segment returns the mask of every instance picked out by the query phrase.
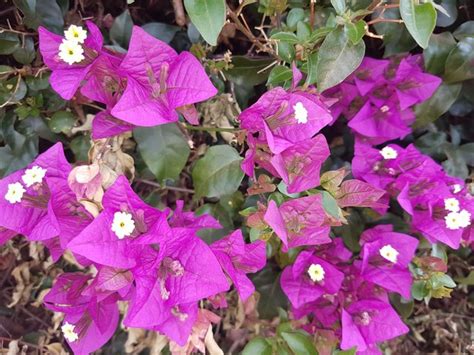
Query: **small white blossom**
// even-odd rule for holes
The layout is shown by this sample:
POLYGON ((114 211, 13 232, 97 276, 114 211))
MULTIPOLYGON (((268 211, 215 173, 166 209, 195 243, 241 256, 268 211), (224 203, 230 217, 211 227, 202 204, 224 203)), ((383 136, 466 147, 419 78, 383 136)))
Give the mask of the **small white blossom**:
POLYGON ((75 63, 79 63, 86 58, 83 56, 84 50, 79 43, 73 41, 69 41, 64 39, 62 43, 60 44, 59 49, 59 58, 70 65, 75 63))
POLYGON ((384 246, 379 250, 380 255, 385 259, 395 264, 397 262, 397 258, 399 254, 399 252, 390 245, 388 244, 384 246))
POLYGON ((471 214, 466 210, 462 210, 458 212, 451 212, 447 215, 445 217, 446 226, 448 229, 455 230, 469 226, 471 223, 471 214))
POLYGON ((21 183, 17 182, 8 185, 8 190, 4 197, 5 197, 6 200, 12 204, 16 203, 21 202, 23 195, 26 191, 22 185, 21 183))
POLYGON ((42 183, 43 179, 44 178, 47 171, 47 170, 42 168, 38 166, 33 166, 32 168, 28 169, 26 169, 22 177, 23 182, 25 183, 26 187, 29 187, 37 183, 42 183))
POLYGON ((389 111, 390 110, 389 106, 385 105, 381 107, 380 110, 381 112, 385 113, 389 111))
POLYGON ((460 220, 459 221, 461 228, 465 228, 469 226, 471 223, 471 215, 469 211, 462 209, 459 213, 460 220))
POLYGON ((445 210, 453 212, 457 212, 460 210, 459 201, 455 198, 446 198, 448 199, 444 199, 445 210))
POLYGON ((307 271, 310 277, 313 282, 321 282, 323 279, 324 281, 325 273, 325 272, 323 268, 320 264, 311 264, 307 271))
POLYGON ((115 212, 113 221, 111 229, 116 235, 120 240, 132 234, 135 228, 135 222, 133 219, 131 214, 126 212, 115 212))
POLYGON ((295 116, 295 118, 299 124, 304 124, 308 122, 308 112, 307 110, 301 102, 297 102, 293 107, 295 116))
POLYGON ((81 26, 71 25, 69 27, 64 33, 65 38, 69 41, 79 43, 84 43, 84 42, 87 37, 87 31, 82 28, 81 26))
POLYGON ((384 159, 388 160, 392 159, 396 159, 398 156, 398 154, 396 150, 388 146, 387 146, 380 150, 380 153, 384 159))
POLYGON ((462 186, 460 184, 456 184, 454 185, 453 186, 453 193, 455 193, 455 194, 460 192, 462 190, 462 186))
POLYGON ((64 336, 68 342, 73 342, 78 340, 79 338, 78 334, 75 331, 75 325, 66 322, 62 325, 61 329, 64 336))

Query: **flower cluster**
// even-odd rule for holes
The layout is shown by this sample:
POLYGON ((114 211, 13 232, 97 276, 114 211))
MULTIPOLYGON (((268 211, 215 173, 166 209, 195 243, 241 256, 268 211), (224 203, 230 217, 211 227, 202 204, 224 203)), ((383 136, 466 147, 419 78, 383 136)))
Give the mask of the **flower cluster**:
POLYGON ((293 70, 294 76, 292 88, 288 90, 278 87, 267 92, 253 105, 242 112, 239 117, 241 127, 246 130, 249 149, 242 164, 242 168, 248 176, 254 177, 254 168, 256 164, 269 172, 274 176, 282 179, 287 186, 289 193, 295 193, 307 190, 319 185, 319 175, 321 166, 328 157, 330 152, 326 139, 322 134, 316 135, 319 131, 331 121, 332 117, 327 107, 313 89, 305 91, 297 87, 302 75, 295 67, 293 70))
POLYGON ((135 126, 154 126, 177 121, 179 112, 192 124, 198 124, 199 115, 193 104, 207 99, 217 94, 217 89, 213 86, 199 61, 190 52, 183 52, 178 55, 170 46, 150 35, 138 26, 134 26, 127 54, 116 53, 104 47, 102 35, 96 25, 87 20, 87 31, 79 26, 71 25, 65 32, 63 37, 50 32, 43 27, 39 27, 40 49, 44 62, 53 71, 50 80, 52 88, 68 101, 74 96, 79 88, 82 95, 89 99, 105 105, 106 109, 94 116, 92 137, 96 139, 112 136, 131 130, 135 126))
POLYGON ((329 98, 334 98, 339 101, 331 108, 335 120, 342 114, 347 118, 349 127, 359 136, 364 137, 373 144, 380 144, 393 139, 401 139, 411 133, 410 125, 414 122, 415 116, 412 107, 425 101, 431 97, 441 83, 441 79, 433 75, 423 72, 421 56, 416 55, 383 60, 365 57, 359 68, 347 79, 341 84, 329 90, 324 94, 329 98))
MULTIPOLYGON (((361 236, 361 253, 357 259, 344 246, 341 238, 335 238, 328 244, 303 251, 298 255, 294 263, 284 269, 281 278, 281 285, 292 306, 292 313, 297 320, 305 317, 304 329, 311 333, 326 334, 327 339, 340 339, 341 349, 346 350, 356 347, 358 352, 370 351, 378 354, 377 343, 388 340, 409 331, 390 304, 387 292, 396 292, 409 299, 413 279, 407 267, 415 253, 418 243, 417 239, 404 234, 393 232, 392 227, 388 225, 380 225, 364 232, 361 236)), ((324 350, 324 342, 316 345, 324 350)))
POLYGON ((158 210, 144 203, 132 190, 127 179, 121 175, 106 191, 102 200, 100 213, 94 216, 87 211, 77 193, 83 176, 74 171, 66 160, 60 142, 39 156, 29 167, 0 180, 0 204, 3 212, 0 217, 1 241, 5 241, 17 234, 22 234, 30 240, 42 240, 50 250, 56 261, 66 249, 70 250, 80 263, 95 270, 94 276, 78 273, 68 273, 61 275, 45 298, 47 308, 66 314, 61 330, 75 354, 88 354, 105 344, 116 331, 119 318, 118 301, 128 301, 128 310, 123 322, 125 326, 154 330, 166 335, 179 346, 184 346, 192 339, 191 332, 202 312, 199 302, 227 291, 231 281, 244 301, 254 292, 254 286, 245 274, 259 271, 266 263, 265 243, 261 240, 246 245, 239 230, 209 246, 196 235, 203 228, 220 228, 219 223, 210 215, 196 216, 190 212, 183 212, 183 202, 178 202, 176 210, 158 210))
POLYGON ((352 162, 353 175, 379 188, 386 190, 391 197, 397 200, 400 205, 411 218, 411 225, 414 231, 418 232, 432 243, 441 242, 453 248, 458 249, 463 238, 468 244, 473 242, 472 216, 474 215, 474 197, 467 191, 464 181, 447 175, 439 164, 417 150, 413 145, 403 148, 395 144, 391 144, 379 150, 372 147, 362 140, 356 140, 354 158, 352 162))

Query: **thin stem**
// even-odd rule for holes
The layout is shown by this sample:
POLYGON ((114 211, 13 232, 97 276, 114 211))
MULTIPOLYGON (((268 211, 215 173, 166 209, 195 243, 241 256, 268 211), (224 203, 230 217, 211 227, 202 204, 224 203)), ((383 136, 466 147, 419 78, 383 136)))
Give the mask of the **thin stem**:
POLYGON ((372 24, 384 22, 389 23, 399 23, 399 24, 403 23, 403 20, 399 19, 392 19, 378 18, 368 22, 367 21, 367 25, 372 25, 372 24))
POLYGON ((36 36, 37 34, 35 33, 23 32, 11 29, 7 29, 7 28, 0 27, 0 33, 7 32, 13 33, 20 34, 24 36, 36 36))
POLYGON ((195 126, 184 123, 181 125, 183 126, 187 129, 197 131, 217 132, 229 132, 231 133, 238 132, 242 131, 242 129, 236 128, 231 128, 215 127, 211 127, 195 126))
POLYGON ((135 180, 139 183, 141 183, 164 190, 169 190, 183 192, 194 194, 195 192, 194 190, 185 188, 169 186, 164 186, 156 182, 144 179, 137 179, 135 180))

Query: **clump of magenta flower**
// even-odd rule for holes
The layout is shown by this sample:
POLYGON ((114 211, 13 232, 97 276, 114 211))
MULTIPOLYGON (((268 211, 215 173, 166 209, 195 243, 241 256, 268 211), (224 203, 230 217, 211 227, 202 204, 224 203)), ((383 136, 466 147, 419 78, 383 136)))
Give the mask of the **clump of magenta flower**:
MULTIPOLYGON (((349 78, 322 96, 314 86, 299 85, 303 74, 293 65, 293 79, 289 88, 275 87, 265 93, 238 117, 248 147, 241 167, 260 196, 257 206, 246 211, 247 225, 254 233, 250 243, 240 229, 208 245, 198 236, 202 230, 222 228, 219 222, 210 215, 184 211, 184 201, 176 201, 176 208, 157 209, 145 203, 133 190, 127 177, 120 175, 106 187, 96 210, 91 210, 83 200, 92 200, 101 189, 101 172, 97 165, 73 167, 66 160, 62 145, 58 143, 39 156, 27 167, 0 180, 0 242, 4 243, 19 233, 29 240, 43 242, 56 262, 68 250, 89 272, 71 272, 59 276, 44 300, 47 309, 65 314, 60 330, 75 354, 87 354, 100 348, 114 335, 119 325, 155 331, 168 337, 172 352, 202 350, 207 329, 221 320, 214 311, 227 307, 226 297, 233 287, 243 303, 256 291, 249 275, 266 267, 267 249, 275 248, 289 260, 281 268, 280 285, 290 304, 289 318, 307 332, 335 340, 343 350, 355 349, 360 354, 380 353, 379 344, 410 331, 390 303, 389 294, 397 294, 406 299, 411 297, 413 278, 410 268, 421 237, 432 243, 441 242, 452 248, 474 241, 471 220, 474 213, 474 202, 463 181, 448 176, 438 164, 411 146, 404 148, 396 144, 374 146, 407 136, 414 119, 413 106, 427 100, 441 83, 440 79, 423 71, 419 55, 387 60, 367 58, 349 78), (379 223, 360 233, 358 251, 350 250, 333 227, 344 226, 353 209, 365 209, 380 217, 389 210, 390 201, 398 203, 408 216, 411 229, 410 234, 397 232, 392 225, 379 223), (342 115, 357 137, 351 172, 348 166, 329 171, 330 146, 321 131, 342 115), (281 194, 275 196, 273 183, 279 184, 281 194)), ((88 20, 85 27, 72 25, 60 36, 40 27, 40 49, 44 62, 52 70, 50 85, 67 101, 78 93, 105 106, 92 122, 92 138, 97 139, 116 136, 140 126, 149 127, 178 121, 181 116, 192 124, 199 124, 199 113, 193 105, 213 97, 217 92, 199 61, 189 52, 179 53, 135 25, 127 54, 121 54, 104 47, 101 32, 88 20)), ((328 349, 324 341, 317 343, 318 349, 328 349)))

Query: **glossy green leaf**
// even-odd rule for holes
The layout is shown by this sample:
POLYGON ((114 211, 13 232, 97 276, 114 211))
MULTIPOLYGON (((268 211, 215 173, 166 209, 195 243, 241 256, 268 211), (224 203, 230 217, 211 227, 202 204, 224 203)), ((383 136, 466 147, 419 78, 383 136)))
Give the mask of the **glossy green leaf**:
MULTIPOLYGON (((389 57, 396 54, 407 52, 416 47, 416 43, 402 22, 402 24, 390 22, 378 22, 374 26, 378 35, 383 35, 383 41, 385 48, 384 57, 389 57)), ((383 17, 387 19, 396 20, 400 20, 400 15, 397 9, 389 9, 384 12, 383 17)), ((377 13, 374 13, 374 17, 381 16, 377 13)))
POLYGON ((171 25, 164 23, 155 22, 151 22, 144 25, 142 27, 144 30, 156 38, 167 43, 171 42, 175 35, 180 29, 180 27, 171 25))
POLYGON ((447 58, 445 68, 445 81, 449 83, 453 83, 474 78, 474 38, 466 37, 456 44, 458 45, 450 52, 447 58))
POLYGON ((167 179, 176 180, 184 167, 190 154, 190 149, 185 139, 176 124, 172 123, 171 124, 161 125, 153 127, 140 128, 136 128, 133 133, 138 145, 139 152, 150 170, 155 176, 157 180, 161 183, 167 179))
POLYGON ((241 355, 272 355, 272 347, 266 339, 262 337, 255 337, 249 341, 245 347, 242 351, 241 355))
POLYGON ((235 192, 238 188, 243 178, 244 173, 240 168, 240 164, 242 159, 236 150, 230 146, 226 145, 217 145, 209 148, 204 157, 198 160, 193 168, 192 175, 197 199, 198 197, 220 197, 235 192))
POLYGON ((447 27, 452 25, 456 20, 458 15, 457 4, 457 0, 438 0, 437 2, 433 2, 438 13, 437 16, 436 26, 441 27, 447 27))
POLYGON ((448 56, 452 49, 456 46, 456 42, 453 36, 450 32, 445 32, 438 34, 433 34, 430 39, 428 47, 423 51, 423 53, 425 68, 430 73, 439 75, 443 73, 445 68, 445 64, 448 56))
POLYGON ((75 121, 74 115, 69 111, 59 111, 54 113, 50 120, 48 121, 48 125, 52 132, 57 133, 65 133, 69 132, 74 125, 75 121))
POLYGON ((14 0, 13 2, 24 15, 23 20, 26 26, 32 29, 36 29, 41 25, 56 33, 61 34, 63 31, 64 25, 63 14, 61 8, 55 0, 14 0))
POLYGON ((80 161, 84 162, 88 162, 88 153, 90 149, 91 145, 91 139, 89 134, 85 135, 80 135, 74 138, 70 143, 70 148, 73 152, 75 156, 75 160, 78 162, 80 161))
POLYGON ((226 16, 226 4, 224 0, 184 0, 184 4, 187 12, 192 22, 196 27, 204 39, 211 45, 217 45, 217 39, 225 22, 226 16))
POLYGON ((400 0, 400 15, 404 22, 407 29, 415 40, 422 48, 426 48, 428 46, 430 37, 436 24, 437 14, 433 4, 428 2, 418 4, 416 0, 400 0))
POLYGON ((301 8, 294 8, 289 11, 286 19, 286 23, 288 27, 292 30, 296 30, 297 23, 304 20, 305 16, 304 10, 301 8))
POLYGON ((7 55, 11 54, 20 47, 20 42, 19 38, 17 34, 6 32, 2 32, 4 33, 0 33, 0 55, 7 55))
POLYGON ((294 59, 295 55, 295 50, 294 45, 287 42, 279 42, 277 48, 277 53, 280 58, 287 63, 292 63, 294 59))
POLYGON ((244 85, 257 85, 265 82, 269 76, 270 70, 269 66, 274 60, 265 58, 261 59, 257 59, 249 58, 245 56, 233 56, 232 61, 233 67, 225 71, 224 72, 225 76, 237 84, 244 85))
POLYGON ((334 8, 335 9, 337 14, 341 15, 345 13, 346 9, 346 5, 345 0, 331 0, 331 3, 334 8))
POLYGON ((271 319, 278 316, 278 307, 287 308, 288 304, 288 299, 281 289, 280 282, 280 276, 279 267, 272 263, 267 263, 267 266, 261 271, 253 276, 252 279, 257 291, 260 293, 262 302, 259 302, 258 307, 258 311, 261 318, 266 319, 271 319))
POLYGON ((301 332, 297 331, 290 332, 282 332, 281 335, 284 340, 285 340, 289 347, 295 355, 316 355, 317 351, 313 344, 312 340, 310 339, 309 335, 306 335, 301 332))
POLYGON ((290 32, 278 32, 271 36, 271 39, 279 40, 280 41, 294 44, 299 43, 300 40, 298 38, 294 33, 290 32))
POLYGON ((279 84, 292 79, 292 70, 286 66, 278 65, 271 70, 267 83, 268 84, 273 84, 271 85, 279 84))
POLYGON ((299 21, 297 24, 297 35, 298 39, 302 42, 306 41, 310 36, 311 34, 311 30, 310 25, 302 21, 299 21))
POLYGON ((36 50, 35 52, 34 42, 32 37, 25 37, 23 45, 18 48, 13 52, 13 56, 16 61, 22 64, 26 65, 32 63, 36 56, 36 50))
POLYGON ((307 66, 307 70, 306 85, 310 85, 315 83, 317 79, 317 70, 318 52, 312 52, 308 57, 307 66))
POLYGON ((360 20, 355 23, 346 23, 344 27, 348 37, 354 45, 358 44, 361 41, 365 34, 366 22, 362 20, 360 20))
POLYGON ((131 37, 133 25, 133 21, 130 14, 128 9, 123 12, 123 13, 116 17, 112 26, 110 30, 110 37, 113 43, 123 48, 127 48, 131 37))
POLYGON ((435 121, 443 114, 448 111, 450 107, 456 100, 461 90, 462 86, 461 84, 447 84, 443 83, 437 90, 430 99, 415 107, 416 119, 415 123, 413 124, 413 128, 421 128, 435 121))
POLYGON ((343 29, 336 29, 326 37, 319 50, 317 69, 317 85, 320 92, 337 85, 350 75, 361 63, 365 53, 365 44, 361 40, 356 46, 352 43, 343 29))
POLYGON ((474 37, 474 21, 469 21, 462 23, 453 33, 454 37, 459 41, 467 37, 474 37))

